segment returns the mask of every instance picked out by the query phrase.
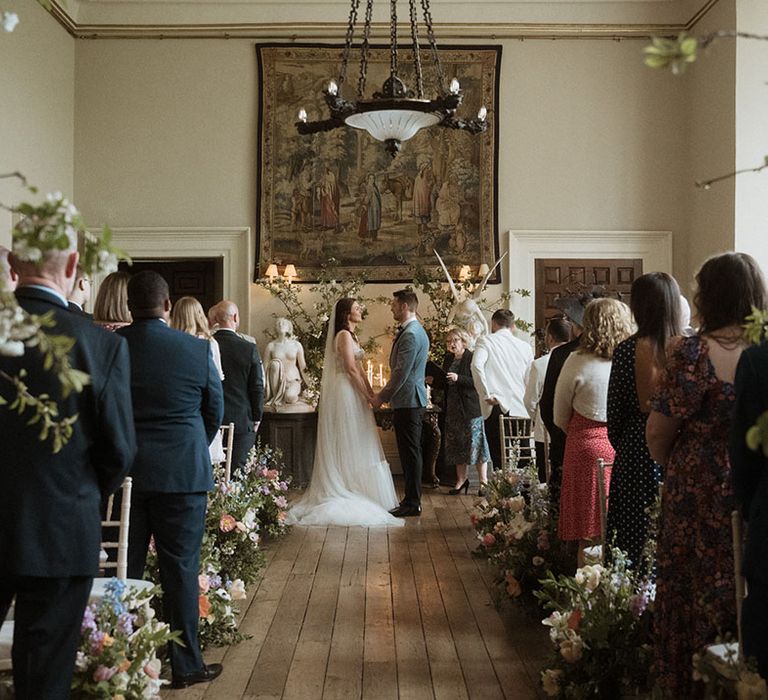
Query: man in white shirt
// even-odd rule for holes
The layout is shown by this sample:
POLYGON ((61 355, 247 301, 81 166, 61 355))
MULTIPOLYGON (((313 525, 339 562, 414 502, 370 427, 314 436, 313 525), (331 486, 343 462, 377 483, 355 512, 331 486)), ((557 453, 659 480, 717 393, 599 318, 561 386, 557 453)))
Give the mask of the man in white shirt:
POLYGON ((548 352, 535 360, 533 362, 524 398, 524 402, 528 413, 534 422, 534 436, 539 479, 542 483, 546 481, 546 469, 544 449, 544 444, 546 437, 546 428, 540 416, 539 404, 549 361, 551 355, 551 351, 570 340, 571 330, 571 325, 566 319, 556 318, 549 321, 546 326, 545 335, 545 345, 548 352))
POLYGON ((479 396, 494 470, 502 467, 499 416, 503 414, 524 417, 528 414, 523 400, 533 358, 531 345, 513 336, 514 316, 510 310, 500 309, 493 313, 491 321, 491 334, 482 336, 477 343, 472 361, 472 372, 474 384, 479 396))

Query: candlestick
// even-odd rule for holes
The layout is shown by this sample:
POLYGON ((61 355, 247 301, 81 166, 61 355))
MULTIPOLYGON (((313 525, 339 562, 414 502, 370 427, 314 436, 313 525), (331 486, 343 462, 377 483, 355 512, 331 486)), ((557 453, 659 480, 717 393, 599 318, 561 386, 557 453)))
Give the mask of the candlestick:
POLYGON ((379 388, 383 388, 384 384, 383 377, 383 366, 380 362, 379 367, 379 388))
POLYGON ((373 386, 373 368, 371 360, 367 360, 367 376, 368 382, 371 387, 373 386))

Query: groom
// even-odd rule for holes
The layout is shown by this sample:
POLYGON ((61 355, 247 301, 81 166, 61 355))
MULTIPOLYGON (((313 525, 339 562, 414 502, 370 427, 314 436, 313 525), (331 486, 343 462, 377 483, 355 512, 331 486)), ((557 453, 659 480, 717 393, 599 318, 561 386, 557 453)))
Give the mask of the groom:
POLYGON ((375 409, 388 402, 393 410, 393 421, 399 454, 405 478, 405 496, 398 507, 390 512, 397 517, 418 516, 421 512, 422 450, 421 446, 422 420, 427 402, 427 394, 424 378, 429 345, 428 336, 416 317, 418 299, 415 293, 409 290, 394 291, 391 309, 394 318, 400 325, 390 356, 390 381, 373 399, 372 403, 375 409))

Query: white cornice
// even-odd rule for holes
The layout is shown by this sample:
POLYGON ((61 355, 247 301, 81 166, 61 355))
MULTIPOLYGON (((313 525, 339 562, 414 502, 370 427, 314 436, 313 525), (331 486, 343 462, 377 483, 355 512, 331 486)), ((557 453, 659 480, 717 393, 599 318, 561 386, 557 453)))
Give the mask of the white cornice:
MULTIPOLYGON (((325 1, 321 0, 276 3, 256 0, 246 3, 236 0, 84 0, 70 4, 73 13, 52 0, 51 14, 75 37, 85 39, 123 38, 127 39, 170 38, 341 40, 346 27, 345 21, 326 21, 329 16, 345 17, 346 0, 325 1)), ((525 2, 508 2, 501 0, 477 0, 471 3, 457 0, 434 2, 436 16, 453 20, 434 23, 440 41, 463 39, 469 40, 586 38, 603 39, 644 37, 677 33, 692 28, 719 0, 604 0, 565 3, 558 0, 536 0, 525 2)), ((374 39, 388 36, 388 25, 382 21, 373 24, 374 39)))

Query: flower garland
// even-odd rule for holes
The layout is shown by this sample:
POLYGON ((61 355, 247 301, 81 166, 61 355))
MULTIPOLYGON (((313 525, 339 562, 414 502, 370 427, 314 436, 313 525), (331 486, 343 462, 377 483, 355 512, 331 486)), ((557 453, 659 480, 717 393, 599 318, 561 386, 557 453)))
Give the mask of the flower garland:
POLYGON ((550 570, 560 574, 570 568, 572 558, 563 544, 557 537, 555 520, 551 516, 546 484, 539 483, 536 466, 526 470, 508 469, 495 471, 488 482, 487 496, 476 504, 475 510, 470 517, 480 543, 479 552, 486 555, 499 572, 497 584, 504 593, 514 600, 535 603, 532 594, 541 587, 541 581, 550 570))
POLYGON ((168 682, 160 679, 161 663, 157 656, 158 649, 178 638, 179 632, 171 632, 167 624, 157 620, 149 599, 159 594, 158 588, 139 592, 126 588, 125 582, 115 578, 107 583, 104 598, 99 602, 90 604, 85 611, 81 627, 81 643, 76 657, 71 698, 108 698, 114 700, 125 700, 129 698, 160 698, 160 687, 168 682))

